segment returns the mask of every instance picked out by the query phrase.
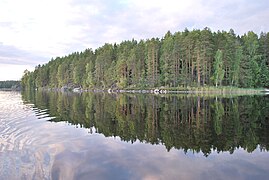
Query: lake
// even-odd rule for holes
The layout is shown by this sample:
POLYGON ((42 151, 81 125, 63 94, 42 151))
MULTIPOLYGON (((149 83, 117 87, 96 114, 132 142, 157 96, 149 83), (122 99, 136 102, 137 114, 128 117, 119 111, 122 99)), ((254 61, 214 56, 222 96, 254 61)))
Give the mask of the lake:
POLYGON ((71 93, 49 92, 12 92, 0 91, 0 179, 121 179, 249 179, 269 179, 269 96, 263 95, 239 96, 227 96, 209 97, 185 95, 161 95, 143 94, 71 93))

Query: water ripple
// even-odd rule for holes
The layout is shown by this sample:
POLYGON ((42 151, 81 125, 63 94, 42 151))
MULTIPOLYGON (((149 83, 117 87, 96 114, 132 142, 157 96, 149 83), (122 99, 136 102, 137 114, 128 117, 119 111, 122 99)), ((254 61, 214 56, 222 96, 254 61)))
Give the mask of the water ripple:
POLYGON ((1 135, 0 144, 1 142, 0 152, 10 150, 21 149, 25 146, 28 145, 31 140, 29 135, 34 124, 29 119, 34 118, 35 114, 31 110, 31 105, 29 106, 24 105, 21 99, 21 95, 17 92, 0 92, 0 127, 1 135))
MULTIPOLYGON (((64 150, 64 145, 70 143, 70 140, 81 137, 74 134, 66 124, 57 123, 51 123, 50 120, 56 117, 49 117, 48 109, 37 109, 34 104, 23 102, 19 92, 4 92, 0 91, 0 179, 50 179, 50 170, 56 154, 64 150)), ((77 131, 73 131, 78 133, 77 131)))

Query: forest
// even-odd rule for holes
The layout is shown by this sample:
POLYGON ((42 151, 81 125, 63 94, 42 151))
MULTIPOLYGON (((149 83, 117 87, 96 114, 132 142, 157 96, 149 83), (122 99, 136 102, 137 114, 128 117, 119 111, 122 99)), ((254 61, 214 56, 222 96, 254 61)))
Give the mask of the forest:
POLYGON ((20 81, 14 81, 10 80, 12 81, 0 81, 0 89, 20 89, 20 81))
POLYGON ((137 41, 133 39, 124 41, 119 44, 105 44, 95 50, 87 49, 82 52, 75 52, 66 56, 53 58, 46 64, 38 65, 33 72, 25 71, 24 75, 21 80, 22 89, 41 88, 58 88, 67 87, 71 88, 78 87, 85 89, 143 89, 157 87, 173 88, 196 87, 209 87, 230 86, 244 88, 256 88, 269 86, 269 33, 262 33, 258 35, 251 31, 240 36, 235 34, 234 30, 212 32, 208 27, 201 30, 186 30, 172 34, 169 30, 161 39, 155 38, 137 41))

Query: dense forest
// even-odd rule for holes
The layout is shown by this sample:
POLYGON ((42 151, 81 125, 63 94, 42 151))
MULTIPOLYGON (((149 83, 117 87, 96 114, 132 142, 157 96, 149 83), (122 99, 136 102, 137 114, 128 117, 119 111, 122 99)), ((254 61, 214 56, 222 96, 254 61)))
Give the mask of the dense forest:
POLYGON ((172 148, 185 150, 183 151, 203 152, 205 156, 209 155, 214 149, 219 152, 226 151, 233 153, 239 146, 249 152, 254 151, 258 146, 263 150, 269 151, 269 112, 269 105, 268 96, 248 96, 229 98, 219 96, 218 98, 202 96, 170 95, 156 96, 157 95, 131 94, 86 93, 68 93, 41 91, 24 91, 22 94, 23 99, 26 104, 34 104, 34 108, 37 116, 41 118, 56 117, 48 120, 56 122, 64 121, 74 126, 88 128, 91 133, 95 128, 97 133, 101 133, 108 137, 120 137, 122 141, 134 142, 138 141, 154 144, 163 144, 168 151, 172 148))
POLYGON ((235 34, 232 28, 229 32, 223 31, 212 32, 209 28, 205 29, 179 32, 172 34, 169 30, 162 39, 156 38, 138 41, 134 40, 124 41, 119 44, 106 44, 95 50, 87 49, 83 52, 76 52, 64 57, 59 57, 52 59, 46 64, 37 66, 33 72, 26 71, 22 79, 22 86, 24 89, 35 88, 52 88, 71 87, 94 88, 105 89, 112 88, 117 89, 132 88, 171 87, 179 88, 184 87, 232 86, 239 87, 265 87, 269 86, 269 33, 261 33, 259 36, 251 31, 241 36, 235 34))
POLYGON ((19 89, 20 87, 20 81, 0 81, 0 89, 19 89))

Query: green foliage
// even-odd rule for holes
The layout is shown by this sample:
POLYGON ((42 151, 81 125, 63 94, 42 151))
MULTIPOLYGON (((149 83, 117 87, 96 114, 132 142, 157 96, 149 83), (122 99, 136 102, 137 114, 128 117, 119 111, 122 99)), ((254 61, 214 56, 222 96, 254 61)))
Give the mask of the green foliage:
POLYGON ((21 85, 19 84, 21 84, 20 81, 0 81, 0 89, 4 88, 5 89, 13 89, 20 88, 21 85))
POLYGON ((221 50, 218 50, 216 53, 215 57, 215 61, 213 67, 213 72, 214 70, 213 76, 213 80, 216 87, 217 87, 219 83, 220 85, 222 81, 224 76, 223 61, 223 54, 221 50))
POLYGON ((87 63, 86 67, 85 82, 85 86, 88 87, 94 87, 95 83, 94 76, 93 71, 94 73, 94 66, 93 61, 91 61, 87 63))
POLYGON ((152 39, 147 41, 146 44, 146 60, 147 78, 147 84, 151 87, 156 87, 159 85, 160 77, 159 57, 160 53, 160 44, 159 39, 152 38, 152 39))
POLYGON ((240 37, 235 35, 232 29, 228 32, 224 31, 213 32, 208 28, 200 30, 177 32, 172 34, 169 30, 161 40, 155 38, 144 40, 137 42, 136 40, 124 41, 119 44, 106 44, 94 51, 87 49, 83 52, 76 52, 64 57, 58 57, 50 61, 46 64, 37 66, 34 71, 25 73, 22 79, 22 85, 25 89, 34 88, 56 88, 67 87, 71 88, 76 87, 105 89, 114 88, 114 89, 121 88, 152 88, 162 86, 168 88, 177 88, 219 86, 232 86, 249 88, 266 87, 269 85, 269 33, 262 33, 259 38, 254 32, 249 32, 240 37))
POLYGON ((238 86, 239 82, 240 67, 241 59, 242 61, 243 51, 241 46, 237 44, 236 48, 235 55, 233 62, 232 64, 231 62, 231 68, 230 72, 231 74, 230 79, 231 77, 230 81, 232 86, 238 86))
POLYGON ((176 73, 174 72, 176 64, 176 60, 174 60, 173 53, 174 46, 173 37, 169 30, 162 41, 161 51, 160 64, 161 68, 160 79, 162 83, 166 86, 173 86, 173 84, 171 84, 175 81, 175 77, 174 77, 176 73))

